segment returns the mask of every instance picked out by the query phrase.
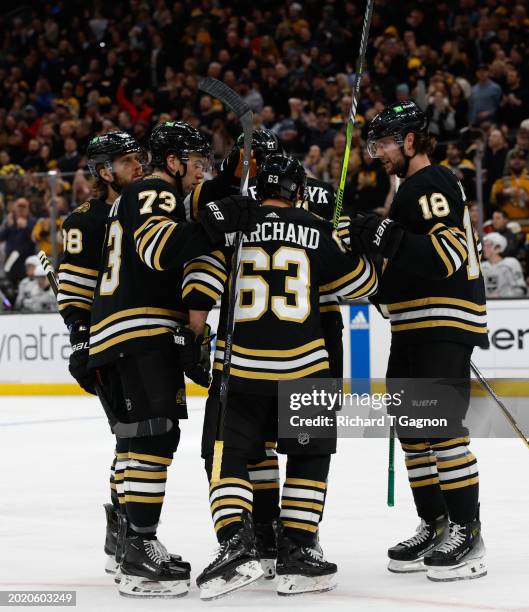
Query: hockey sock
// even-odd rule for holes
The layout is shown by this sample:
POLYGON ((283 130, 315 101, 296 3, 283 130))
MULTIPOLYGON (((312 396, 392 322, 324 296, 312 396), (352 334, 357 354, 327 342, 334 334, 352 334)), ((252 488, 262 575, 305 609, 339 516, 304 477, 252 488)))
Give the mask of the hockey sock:
POLYGON ((253 515, 254 523, 269 523, 279 516, 279 470, 277 453, 275 452, 276 442, 266 442, 266 459, 257 463, 250 463, 247 465, 249 476, 253 489, 253 515))
POLYGON ((129 452, 129 459, 124 475, 124 484, 126 512, 130 527, 133 531, 147 536, 155 534, 159 520, 164 499, 167 474, 167 468, 173 460, 166 457, 129 452))
POLYGON ((479 480, 477 461, 475 457, 468 447, 470 441, 468 437, 462 437, 432 443, 431 447, 436 459, 441 491, 444 497, 450 519, 455 522, 461 524, 471 522, 478 516, 479 480))
POLYGON ((119 512, 119 501, 115 479, 115 469, 117 460, 117 456, 115 456, 112 462, 110 469, 110 480, 109 478, 110 486, 110 490, 111 502, 115 510, 119 512))
POLYGON ((124 473, 128 460, 128 440, 120 438, 116 438, 115 456, 111 468, 110 484, 111 492, 111 499, 114 509, 119 513, 124 507, 124 473))
POLYGON ((401 445, 405 455, 405 462, 418 516, 426 521, 430 522, 447 513, 443 495, 440 488, 435 455, 431 450, 428 442, 412 440, 401 441, 401 445))
POLYGON ((242 514, 246 509, 251 515, 253 508, 253 491, 246 465, 246 459, 235 454, 225 448, 222 459, 221 476, 219 481, 211 482, 211 476, 212 456, 206 458, 206 469, 210 483, 209 492, 209 498, 212 517, 218 541, 221 542, 231 537, 242 526, 242 514))
POLYGON ((280 517, 285 531, 285 535, 301 545, 311 545, 314 541, 323 512, 327 488, 327 479, 330 462, 330 455, 320 456, 298 456, 288 455, 286 478, 282 492, 280 517))

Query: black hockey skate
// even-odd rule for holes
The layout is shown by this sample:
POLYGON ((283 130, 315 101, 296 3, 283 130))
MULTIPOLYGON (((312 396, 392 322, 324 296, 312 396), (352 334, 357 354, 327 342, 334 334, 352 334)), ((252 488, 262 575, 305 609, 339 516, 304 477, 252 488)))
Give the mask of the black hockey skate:
POLYGON ((274 578, 276 574, 275 568, 277 556, 277 550, 276 533, 277 521, 275 520, 269 523, 258 523, 254 525, 256 545, 262 568, 264 572, 264 579, 269 580, 274 578))
POLYGON ((388 566, 389 571, 397 573, 407 573, 427 571, 423 561, 425 555, 435 547, 439 545, 446 539, 448 528, 448 520, 444 515, 431 522, 427 522, 422 519, 415 535, 408 539, 401 542, 388 550, 388 555, 390 559, 388 566))
POLYGON ((441 544, 425 555, 424 561, 427 571, 427 578, 433 581, 450 581, 479 578, 487 574, 487 570, 484 559, 485 555, 485 548, 481 534, 481 527, 479 518, 469 523, 464 524, 450 523, 448 538, 441 544))
POLYGON ((264 575, 260 564, 255 541, 255 536, 251 516, 245 511, 242 516, 242 526, 233 536, 222 542, 212 563, 206 567, 196 580, 197 585, 200 589, 200 599, 207 601, 216 599, 250 584, 264 575))
POLYGON ((107 562, 105 568, 105 572, 109 574, 116 574, 119 566, 116 560, 116 551, 118 536, 118 514, 112 504, 105 504, 104 506, 106 517, 106 534, 104 547, 104 551, 107 556, 107 562))
POLYGON ((286 596, 307 593, 313 593, 329 591, 337 586, 336 578, 337 568, 336 564, 328 562, 324 559, 323 552, 316 537, 310 546, 301 546, 285 536, 284 532, 281 528, 278 539, 278 555, 276 569, 279 580, 277 591, 278 595, 286 596))
POLYGON ((143 598, 147 597, 154 598, 174 598, 186 595, 189 591, 190 577, 189 569, 184 569, 173 564, 165 548, 156 538, 149 539, 143 538, 139 535, 126 537, 123 557, 120 569, 120 576, 119 591, 121 596, 143 598))
MULTIPOLYGON (((114 581, 119 584, 121 577, 120 564, 122 560, 124 551, 124 545, 126 540, 128 525, 127 517, 121 513, 117 513, 118 531, 115 553, 115 562, 116 568, 114 581)), ((166 561, 169 562, 178 569, 189 572, 191 571, 191 566, 189 562, 183 560, 181 556, 173 553, 169 553, 160 540, 157 540, 159 549, 164 556, 166 561)), ((135 534, 129 531, 128 535, 131 536, 135 534)))

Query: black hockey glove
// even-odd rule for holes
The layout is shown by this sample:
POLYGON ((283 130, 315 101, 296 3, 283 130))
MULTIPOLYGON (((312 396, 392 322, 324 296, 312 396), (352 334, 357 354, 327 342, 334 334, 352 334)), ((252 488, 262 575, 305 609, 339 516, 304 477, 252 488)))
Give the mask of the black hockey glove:
POLYGON ((211 328, 206 324, 203 336, 197 338, 193 331, 187 328, 177 328, 174 333, 174 341, 178 351, 180 365, 187 377, 197 384, 207 388, 211 382, 211 363, 210 359, 211 347, 211 342, 215 336, 211 334, 211 328))
POLYGON ((211 240, 216 243, 220 242, 224 242, 224 234, 241 231, 245 233, 253 231, 256 225, 258 207, 258 203, 250 197, 236 195, 238 196, 229 196, 222 199, 211 202, 206 205, 201 214, 201 224, 211 240))
POLYGON ((89 349, 89 325, 83 322, 76 322, 69 327, 70 335, 70 340, 72 347, 72 352, 69 359, 69 371, 72 376, 84 390, 91 394, 96 395, 95 388, 96 375, 94 370, 88 369, 89 349))
POLYGON ((379 254, 386 258, 390 259, 395 256, 404 234, 404 229, 400 224, 388 218, 382 219, 376 215, 373 214, 364 216, 358 216, 350 220, 349 232, 350 236, 351 250, 356 253, 373 254, 379 254))

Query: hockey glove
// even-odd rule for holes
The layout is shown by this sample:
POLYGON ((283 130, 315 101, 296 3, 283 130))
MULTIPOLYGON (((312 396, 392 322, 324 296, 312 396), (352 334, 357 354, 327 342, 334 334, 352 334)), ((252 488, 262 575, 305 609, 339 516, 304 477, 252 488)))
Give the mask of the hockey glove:
POLYGON ((388 218, 382 219, 376 215, 373 214, 364 216, 358 216, 350 220, 349 231, 352 251, 357 253, 374 254, 380 254, 385 258, 390 259, 394 257, 398 249, 404 234, 404 230, 400 224, 388 218))
POLYGON ((95 385, 96 377, 95 370, 88 369, 89 351, 89 325, 83 322, 78 321, 69 327, 70 335, 70 340, 72 347, 72 352, 69 359, 69 371, 72 376, 84 390, 91 394, 95 395, 95 385))
POLYGON ((223 198, 207 204, 201 214, 201 222, 204 229, 212 241, 216 243, 223 242, 225 234, 241 231, 246 233, 255 230, 258 207, 258 203, 250 197, 237 195, 223 198))
POLYGON ((196 337, 193 331, 187 328, 177 328, 174 333, 174 341, 177 348, 181 367, 187 377, 197 384, 207 388, 211 382, 211 363, 210 359, 211 347, 211 342, 215 336, 211 334, 211 328, 206 324, 203 336, 196 337))

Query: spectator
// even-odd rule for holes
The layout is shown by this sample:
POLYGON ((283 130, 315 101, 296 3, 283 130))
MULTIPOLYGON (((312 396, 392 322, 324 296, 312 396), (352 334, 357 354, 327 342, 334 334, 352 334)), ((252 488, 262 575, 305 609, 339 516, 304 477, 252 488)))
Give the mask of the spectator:
POLYGON ((512 155, 515 150, 521 150, 527 153, 527 159, 526 166, 529 171, 529 119, 524 119, 526 120, 522 121, 516 133, 516 138, 515 147, 509 151, 506 158, 504 170, 504 174, 507 174, 509 172, 510 164, 510 159, 512 155))
POLYGON ((34 276, 35 269, 41 265, 38 258, 35 254, 25 259, 25 268, 26 276, 21 281, 18 287, 17 297, 15 303, 15 310, 20 310, 25 299, 29 298, 34 293, 37 282, 34 276))
POLYGON ((47 277, 43 267, 39 265, 34 272, 34 276, 36 281, 36 285, 30 295, 22 301, 21 306, 22 311, 35 313, 52 312, 57 312, 58 308, 56 298, 51 288, 47 277))
POLYGON ((490 201, 490 196, 493 184, 497 180, 503 176, 504 169, 508 150, 508 145, 504 134, 500 129, 494 128, 489 132, 483 160, 483 167, 486 172, 486 178, 483 189, 487 216, 491 216, 490 201))
POLYGON ((490 198, 492 206, 495 206, 506 213, 510 219, 529 219, 529 173, 526 167, 527 156, 527 152, 521 149, 515 149, 510 153, 509 166, 509 174, 497 180, 493 185, 490 198))
POLYGON ((154 109, 144 102, 144 92, 139 88, 134 89, 132 96, 132 101, 126 97, 125 88, 128 80, 124 78, 117 90, 116 97, 119 107, 128 113, 133 124, 137 123, 139 121, 149 122, 151 116, 154 109))
POLYGON ((475 167, 471 160, 463 157, 463 148, 461 144, 457 142, 452 142, 447 145, 446 154, 446 158, 441 161, 441 165, 445 166, 451 169, 463 186, 466 195, 469 200, 474 200, 476 191, 475 186, 475 167))
POLYGON ((79 152, 78 152, 76 139, 72 137, 67 137, 64 141, 64 155, 58 159, 57 165, 62 172, 69 173, 74 173, 78 168, 81 157, 79 152))
POLYGON ((308 146, 317 145, 323 153, 329 148, 332 147, 336 131, 330 127, 330 114, 326 107, 320 106, 316 112, 316 123, 314 128, 309 128, 306 142, 308 146))
POLYGON ((524 297, 527 292, 527 287, 523 274, 522 268, 518 260, 512 257, 504 257, 503 253, 507 245, 506 239, 501 235, 495 232, 486 235, 483 240, 484 254, 484 260, 481 265, 482 271, 484 277, 486 294, 487 298, 524 297))
POLYGON ((439 141, 446 141, 451 139, 455 133, 456 125, 455 110, 451 107, 449 99, 440 91, 436 91, 430 99, 426 109, 426 113, 429 123, 429 132, 439 141))
POLYGON ((493 212, 491 220, 484 225, 484 233, 487 234, 493 232, 499 233, 501 235, 506 239, 507 245, 504 251, 504 256, 515 256, 517 248, 517 242, 513 233, 509 228, 509 224, 511 222, 507 214, 501 210, 497 210, 493 212))
POLYGON ((32 240, 31 235, 35 223, 35 219, 30 213, 30 203, 26 198, 20 197, 13 204, 10 211, 7 215, 4 223, 0 229, 0 243, 5 242, 5 259, 4 270, 7 276, 12 282, 16 284, 25 276, 24 265, 26 258, 33 254, 35 250, 35 246, 32 240))
MULTIPOLYGON (((46 204, 45 215, 37 220, 32 233, 32 238, 36 246, 37 252, 44 251, 48 257, 53 255, 52 249, 51 222, 51 200, 46 204)), ((57 255, 61 254, 63 249, 62 240, 62 226, 69 210, 68 205, 64 196, 57 196, 55 200, 56 204, 56 228, 55 232, 56 240, 57 255)))
POLYGON ((508 128, 512 130, 518 126, 525 118, 528 111, 529 97, 529 93, 526 87, 522 85, 521 79, 517 68, 510 66, 506 72, 506 84, 503 97, 501 103, 501 120, 508 128))
POLYGON ((316 145, 312 145, 309 150, 304 160, 304 167, 308 175, 321 180, 325 169, 325 162, 322 156, 320 148, 316 145))
POLYGON ((469 104, 469 123, 472 125, 479 125, 485 121, 493 121, 496 117, 497 112, 499 108, 502 96, 502 91, 500 86, 490 78, 489 68, 487 64, 479 64, 476 74, 478 81, 472 88, 469 104))

